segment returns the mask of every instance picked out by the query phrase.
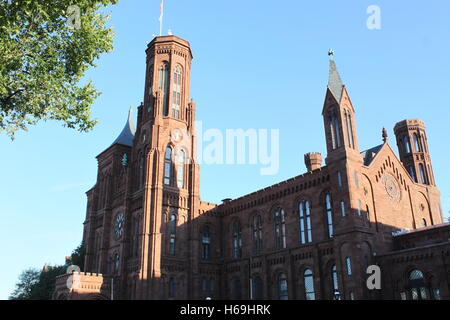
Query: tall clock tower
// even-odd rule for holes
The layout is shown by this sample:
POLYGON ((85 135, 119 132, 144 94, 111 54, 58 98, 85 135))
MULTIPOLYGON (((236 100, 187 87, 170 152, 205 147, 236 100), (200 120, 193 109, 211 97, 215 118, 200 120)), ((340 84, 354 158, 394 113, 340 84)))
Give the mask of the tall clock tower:
POLYGON ((190 98, 190 79, 191 63, 193 58, 189 42, 175 36, 158 36, 149 44, 146 51, 147 57, 144 103, 139 107, 138 124, 134 146, 134 156, 138 174, 134 182, 135 189, 143 188, 143 214, 140 229, 140 251, 137 299, 160 299, 166 279, 162 278, 162 266, 181 265, 180 270, 186 273, 186 279, 192 266, 191 256, 194 244, 189 236, 192 221, 199 204, 199 167, 196 163, 195 118, 195 104, 190 98))

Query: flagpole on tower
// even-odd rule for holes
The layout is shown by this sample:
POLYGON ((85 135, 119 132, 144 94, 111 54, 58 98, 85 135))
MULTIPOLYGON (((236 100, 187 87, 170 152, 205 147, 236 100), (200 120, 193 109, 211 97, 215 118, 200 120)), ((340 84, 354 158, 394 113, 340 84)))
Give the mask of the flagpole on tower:
POLYGON ((162 36, 163 28, 163 22, 164 6, 164 0, 161 1, 160 10, 160 15, 159 19, 160 23, 160 36, 162 36))

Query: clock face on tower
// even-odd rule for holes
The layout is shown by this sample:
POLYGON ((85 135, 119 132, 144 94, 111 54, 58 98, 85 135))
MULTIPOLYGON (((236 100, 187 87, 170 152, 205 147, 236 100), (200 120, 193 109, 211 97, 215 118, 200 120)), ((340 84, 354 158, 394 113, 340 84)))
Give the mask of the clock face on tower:
POLYGON ((383 175, 382 180, 381 180, 385 188, 387 194, 390 201, 395 202, 399 202, 401 198, 401 189, 399 184, 395 178, 391 175, 390 174, 387 174, 383 175))
POLYGON ((124 228, 124 221, 125 219, 123 214, 118 214, 116 217, 114 226, 114 230, 116 239, 118 239, 122 237, 124 228))

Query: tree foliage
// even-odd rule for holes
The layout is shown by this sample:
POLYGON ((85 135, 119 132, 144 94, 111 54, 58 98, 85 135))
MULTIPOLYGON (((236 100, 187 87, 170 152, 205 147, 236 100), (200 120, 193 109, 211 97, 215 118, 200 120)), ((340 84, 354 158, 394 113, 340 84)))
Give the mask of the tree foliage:
POLYGON ((67 272, 67 268, 71 265, 78 265, 82 271, 84 267, 85 249, 84 243, 82 243, 75 249, 74 249, 70 257, 64 265, 54 266, 46 266, 40 271, 36 269, 32 268, 23 271, 19 276, 19 280, 16 284, 16 288, 10 296, 9 300, 51 300, 55 287, 56 277, 64 274, 67 272))
POLYGON ((38 270, 31 268, 26 270, 25 270, 20 274, 18 283, 16 284, 16 288, 10 296, 9 299, 12 300, 27 300, 31 298, 33 289, 38 282, 40 273, 38 270))
POLYGON ((90 131, 96 123, 91 117, 90 107, 99 94, 91 81, 81 86, 80 81, 90 67, 95 66, 94 62, 101 54, 112 50, 113 34, 112 29, 106 26, 109 16, 101 13, 101 9, 110 4, 115 4, 118 0, 57 0, 47 1, 25 0, 0 0, 0 132, 5 131, 12 139, 16 130, 23 130, 41 120, 53 120, 62 121, 65 126, 81 131, 90 131), (77 19, 68 13, 68 8, 75 5, 80 9, 80 28, 70 28, 67 17, 77 19))

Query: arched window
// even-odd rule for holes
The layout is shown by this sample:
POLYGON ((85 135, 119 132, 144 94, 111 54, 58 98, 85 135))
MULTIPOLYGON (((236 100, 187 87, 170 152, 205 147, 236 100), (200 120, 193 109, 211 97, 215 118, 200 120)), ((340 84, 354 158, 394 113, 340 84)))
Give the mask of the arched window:
POLYGON ((341 189, 342 185, 342 176, 340 171, 339 170, 337 174, 338 176, 338 185, 341 189))
POLYGON ((415 151, 417 152, 421 152, 420 144, 418 135, 415 133, 414 132, 413 136, 415 151))
POLYGON ((313 273, 311 269, 307 269, 304 271, 303 278, 304 282, 305 296, 306 300, 315 300, 314 280, 313 273))
POLYGON ((180 65, 175 68, 174 74, 173 85, 172 107, 172 117, 179 119, 180 117, 181 102, 182 78, 180 65))
POLYGON ((287 278, 285 274, 284 273, 280 273, 278 277, 278 288, 279 300, 288 300, 288 289, 287 278))
POLYGON ((255 300, 262 300, 263 298, 263 286, 262 279, 259 277, 261 276, 255 276, 253 280, 253 288, 252 299, 255 300))
POLYGON ((242 235, 240 222, 236 221, 233 223, 232 230, 232 254, 233 258, 241 258, 242 254, 242 235))
POLYGON ((165 153, 164 172, 164 184, 167 185, 171 185, 172 165, 172 149, 169 147, 167 147, 165 153))
POLYGON ((346 216, 345 203, 343 200, 340 202, 341 208, 341 216, 344 217, 346 216))
POLYGON ((327 230, 328 236, 329 238, 333 237, 333 215, 332 206, 331 197, 330 193, 327 193, 325 197, 326 218, 327 220, 327 230))
POLYGON ((161 92, 161 98, 163 102, 162 104, 162 108, 163 116, 168 116, 169 110, 168 111, 169 83, 169 67, 166 63, 160 67, 159 72, 159 77, 158 86, 161 92))
POLYGON ((262 219, 260 215, 258 215, 253 217, 253 227, 252 238, 253 246, 252 244, 254 254, 258 254, 261 252, 262 248, 262 234, 263 230, 262 223, 262 219))
POLYGON ((177 216, 176 214, 172 214, 170 217, 169 228, 169 238, 170 236, 169 243, 169 254, 173 256, 175 255, 176 237, 177 220, 177 216))
POLYGON ((173 278, 170 278, 168 282, 168 296, 169 298, 173 298, 175 295, 175 282, 173 278))
POLYGON ((341 300, 339 288, 338 277, 336 266, 337 265, 333 265, 331 269, 331 274, 332 290, 333 300, 341 300))
POLYGON ((177 185, 179 189, 184 188, 184 169, 186 158, 186 156, 184 150, 179 150, 177 153, 177 157, 176 161, 177 165, 177 185))
POLYGON ((113 263, 113 268, 114 274, 118 274, 120 265, 120 257, 118 253, 117 252, 114 256, 113 263))
POLYGON ((275 237, 275 247, 279 249, 283 249, 286 248, 286 240, 285 219, 285 214, 283 209, 282 208, 278 208, 274 213, 274 217, 275 237))
POLYGON ((299 203, 299 220, 300 240, 300 244, 304 244, 312 242, 312 241, 311 219, 309 201, 303 201, 299 203))
POLYGON ((413 166, 409 166, 408 169, 410 176, 414 181, 415 182, 417 183, 418 182, 417 179, 416 172, 413 166))
POLYGON ((425 279, 423 274, 421 270, 415 269, 416 270, 412 270, 409 274, 408 280, 408 285, 410 290, 411 298, 414 300, 428 300, 428 289, 426 286, 425 279))
POLYGON ((205 260, 209 260, 210 258, 210 252, 211 238, 210 229, 207 225, 206 227, 204 227, 202 234, 202 259, 205 260))
POLYGON ((332 148, 333 150, 340 147, 341 146, 339 128, 338 118, 335 111, 333 111, 329 113, 329 123, 331 135, 332 148))
POLYGON ((423 164, 419 164, 419 169, 421 181, 422 184, 426 184, 427 182, 426 178, 426 174, 423 164))
POLYGON ((346 110, 344 112, 345 116, 347 133, 347 136, 349 143, 350 148, 354 148, 354 143, 351 118, 350 113, 350 112, 346 110))
POLYGON ((351 261, 350 257, 346 257, 345 260, 346 267, 347 271, 347 275, 350 276, 352 275, 352 270, 351 261))
POLYGON ((241 282, 239 278, 235 278, 233 281, 233 296, 234 300, 241 300, 242 298, 242 287, 241 282))
POLYGON ((405 135, 404 138, 404 142, 405 150, 406 154, 410 154, 411 152, 410 141, 409 136, 405 135))

